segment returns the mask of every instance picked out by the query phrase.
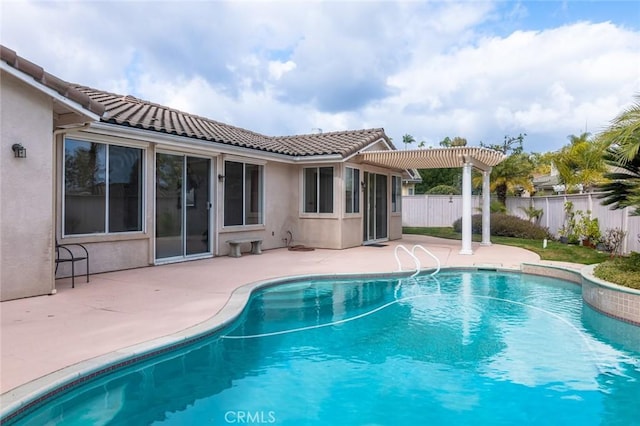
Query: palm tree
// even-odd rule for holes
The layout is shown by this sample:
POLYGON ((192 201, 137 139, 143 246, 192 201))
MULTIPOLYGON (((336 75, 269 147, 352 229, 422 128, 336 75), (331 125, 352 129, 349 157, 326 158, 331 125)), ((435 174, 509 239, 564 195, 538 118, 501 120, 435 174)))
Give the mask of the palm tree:
MULTIPOLYGON (((491 190, 495 192, 500 203, 506 206, 506 197, 510 194, 514 194, 518 191, 523 189, 532 192, 533 188, 531 175, 534 168, 534 164, 527 153, 523 151, 523 142, 526 134, 520 134, 516 137, 505 136, 503 143, 490 145, 480 144, 481 146, 493 149, 501 152, 508 156, 505 160, 493 168, 491 172, 491 190)), ((481 183, 481 178, 474 179, 474 183, 481 183)))
POLYGON ((621 160, 632 161, 640 152, 640 94, 636 94, 635 99, 635 103, 616 117, 612 122, 608 129, 599 135, 599 139, 608 145, 617 145, 621 148, 615 153, 621 156, 621 160))
POLYGON ((606 163, 611 166, 613 171, 604 175, 612 181, 601 185, 600 189, 606 192, 602 204, 610 205, 612 209, 631 207, 633 215, 640 215, 640 95, 636 95, 634 105, 624 111, 613 120, 611 126, 598 136, 602 143, 610 145, 605 157, 606 163))
POLYGON ((606 167, 603 158, 607 145, 603 140, 590 138, 590 133, 584 132, 578 136, 574 135, 569 135, 570 144, 563 147, 554 157, 553 161, 558 171, 561 181, 568 187, 574 186, 580 184, 587 188, 592 187, 597 184, 603 182, 603 175, 606 171, 606 167))
POLYGON ((443 147, 459 147, 466 146, 467 142, 466 138, 464 138, 457 136, 452 139, 447 136, 443 140, 439 142, 439 145, 443 147))
POLYGON ((610 205, 612 209, 620 209, 628 207, 632 208, 631 215, 640 215, 640 154, 638 154, 630 161, 623 161, 625 154, 621 152, 621 148, 615 145, 608 149, 605 158, 606 163, 611 166, 613 171, 605 175, 610 181, 599 186, 599 189, 606 193, 603 197, 602 205, 610 205))
POLYGON ((535 167, 525 152, 519 152, 510 155, 504 161, 493 168, 491 174, 491 182, 490 189, 495 192, 499 202, 506 206, 506 199, 507 195, 513 195, 524 189, 532 193, 533 189, 531 173, 535 167))
POLYGON ((415 138, 411 135, 409 134, 405 134, 402 139, 405 146, 405 151, 407 148, 407 146, 415 142, 415 138))

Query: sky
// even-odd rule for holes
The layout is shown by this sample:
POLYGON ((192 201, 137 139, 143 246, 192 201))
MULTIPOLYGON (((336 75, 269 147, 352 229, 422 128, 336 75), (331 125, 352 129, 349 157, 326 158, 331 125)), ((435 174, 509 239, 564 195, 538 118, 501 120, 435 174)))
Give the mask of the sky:
POLYGON ((267 135, 275 136, 383 127, 399 149, 404 149, 402 135, 409 134, 427 146, 437 146, 444 137, 464 137, 470 146, 501 143, 505 137, 525 133, 524 146, 527 152, 552 152, 567 144, 569 135, 600 132, 640 94, 640 1, 121 1, 4 1, 0 2, 0 43, 64 80, 124 95, 129 95, 267 135))

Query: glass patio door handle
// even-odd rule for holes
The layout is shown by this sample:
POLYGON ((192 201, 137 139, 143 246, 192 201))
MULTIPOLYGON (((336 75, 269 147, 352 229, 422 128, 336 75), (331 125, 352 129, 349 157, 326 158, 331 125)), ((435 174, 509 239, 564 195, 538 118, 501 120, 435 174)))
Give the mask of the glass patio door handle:
POLYGON ((210 210, 211 210, 213 206, 212 203, 213 202, 207 202, 207 209, 210 210))

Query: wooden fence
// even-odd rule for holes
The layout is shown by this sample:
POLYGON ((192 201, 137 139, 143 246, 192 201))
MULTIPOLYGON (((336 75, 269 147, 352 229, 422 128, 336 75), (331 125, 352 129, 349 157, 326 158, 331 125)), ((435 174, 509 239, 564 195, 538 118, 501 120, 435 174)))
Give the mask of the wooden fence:
MULTIPOLYGON (((599 193, 588 193, 586 194, 577 194, 524 198, 520 197, 507 197, 507 213, 527 219, 527 214, 522 210, 532 206, 537 209, 542 209, 543 213, 539 221, 540 225, 548 228, 553 235, 558 235, 558 230, 563 226, 565 219, 564 204, 568 201, 573 202, 573 211, 591 211, 592 218, 598 218, 601 232, 604 233, 607 229, 619 228, 627 233, 621 250, 626 253, 633 251, 640 252, 640 216, 629 216, 630 209, 618 210, 610 210, 608 206, 600 205, 599 193)), ((403 226, 412 227, 445 227, 449 226, 462 215, 462 195, 416 195, 403 197, 403 226)), ((474 212, 480 212, 481 196, 472 196, 472 208, 474 212)))

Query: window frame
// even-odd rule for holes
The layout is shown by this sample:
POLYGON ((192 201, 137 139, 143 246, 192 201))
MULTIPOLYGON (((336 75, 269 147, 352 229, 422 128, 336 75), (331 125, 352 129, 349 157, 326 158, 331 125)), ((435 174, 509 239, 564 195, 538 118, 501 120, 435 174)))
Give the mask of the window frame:
POLYGON ((222 165, 224 173, 224 179, 222 199, 222 229, 255 228, 264 228, 266 221, 266 210, 265 183, 266 177, 265 164, 261 162, 246 161, 248 159, 229 158, 225 158, 222 165), (227 168, 227 163, 233 163, 242 164, 242 211, 241 215, 242 219, 242 224, 226 224, 227 204, 227 187, 228 183, 227 168), (247 223, 247 165, 257 167, 259 176, 258 195, 258 211, 259 219, 257 223, 247 223))
POLYGON ((148 144, 136 144, 123 142, 115 138, 109 139, 97 138, 84 135, 64 135, 61 142, 60 165, 60 235, 63 239, 67 238, 113 236, 139 235, 147 233, 146 215, 147 207, 146 199, 147 189, 147 156, 148 144), (105 153, 104 176, 105 185, 104 196, 104 230, 100 232, 78 233, 69 233, 66 225, 67 203, 66 151, 67 141, 71 141, 92 144, 99 144, 104 146, 105 153), (110 194, 111 190, 110 175, 111 156, 109 146, 120 148, 127 148, 139 150, 140 160, 138 200, 138 219, 140 223, 139 228, 135 230, 115 231, 110 230, 110 194))
POLYGON ((391 213, 402 213, 402 177, 394 175, 391 175, 391 189, 390 193, 391 199, 391 213))
POLYGON ((345 166, 344 179, 344 195, 345 193, 344 202, 345 202, 344 211, 345 215, 360 215, 360 209, 361 200, 360 191, 360 169, 356 167, 345 166), (348 187, 349 182, 348 177, 351 173, 351 188, 348 187), (349 197, 349 189, 350 191, 351 197, 349 197))
POLYGON ((319 165, 317 166, 306 166, 302 168, 301 203, 301 212, 303 215, 334 216, 336 213, 336 207, 335 196, 336 192, 335 187, 336 167, 332 165, 331 166, 319 165), (315 211, 307 211, 307 170, 315 170, 315 191, 316 195, 315 206, 315 211), (331 173, 330 186, 331 190, 330 197, 323 196, 322 177, 321 169, 331 169, 331 173), (323 200, 330 200, 330 211, 321 211, 322 203, 323 200))

